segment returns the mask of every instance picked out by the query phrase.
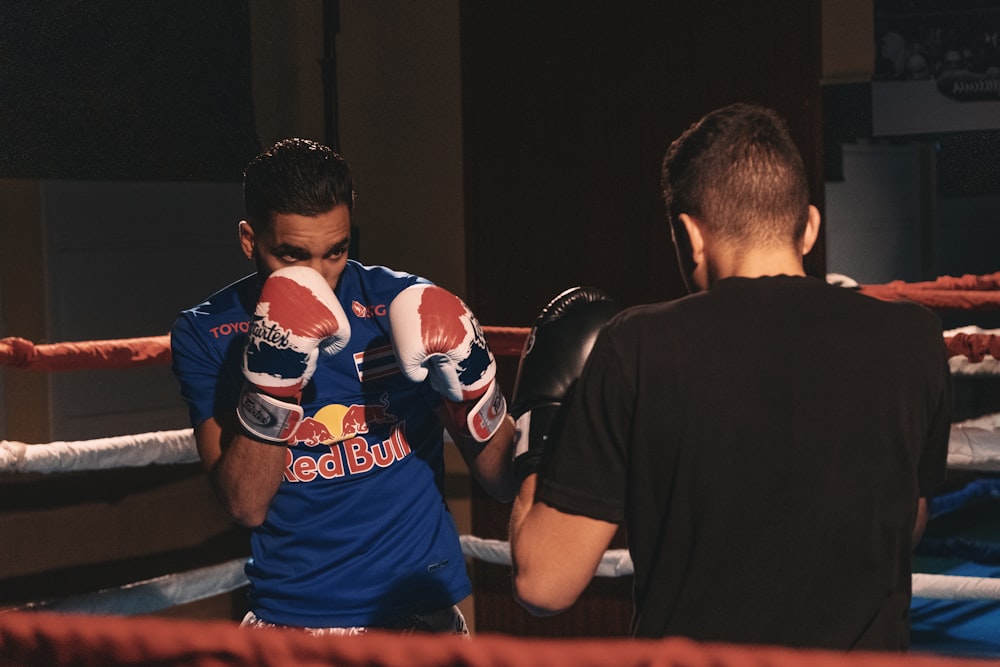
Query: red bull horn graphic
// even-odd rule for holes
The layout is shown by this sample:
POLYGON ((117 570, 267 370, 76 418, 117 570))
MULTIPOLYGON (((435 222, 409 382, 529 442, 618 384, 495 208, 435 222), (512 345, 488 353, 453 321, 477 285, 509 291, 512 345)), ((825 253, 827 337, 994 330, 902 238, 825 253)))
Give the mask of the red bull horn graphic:
POLYGON ((328 445, 369 433, 371 424, 388 425, 398 421, 397 417, 389 411, 387 395, 382 394, 378 405, 354 404, 350 405, 330 404, 318 410, 314 416, 303 418, 296 430, 292 444, 302 443, 311 447, 323 444, 328 445))

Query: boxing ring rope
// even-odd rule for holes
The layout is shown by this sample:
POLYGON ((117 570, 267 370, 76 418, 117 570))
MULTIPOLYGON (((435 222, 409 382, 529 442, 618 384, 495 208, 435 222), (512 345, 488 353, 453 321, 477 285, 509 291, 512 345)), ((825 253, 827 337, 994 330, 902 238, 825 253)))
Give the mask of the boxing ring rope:
POLYGON ((123 339, 49 344, 36 344, 19 336, 0 339, 0 366, 39 371, 68 371, 73 370, 123 368, 169 364, 171 358, 169 334, 157 336, 123 339))
MULTIPOLYGON (((0 614, 13 611, 41 611, 112 616, 130 616, 151 614, 173 607, 198 601, 237 590, 249 584, 243 569, 247 559, 237 558, 213 565, 89 593, 51 600, 35 601, 14 609, 0 610, 0 614)), ((1000 600, 1000 580, 977 577, 915 573, 912 579, 913 595, 933 599, 956 600, 1000 600)), ((460 540, 464 556, 489 564, 510 566, 510 546, 506 541, 462 535, 460 540)), ((615 578, 633 575, 633 565, 627 549, 611 549, 604 553, 594 577, 615 578)))
MULTIPOLYGON (((9 337, 0 339, 0 366, 33 371, 61 371, 139 367, 169 364, 171 359, 169 335, 97 341, 37 344, 23 338, 9 337)), ((944 332, 944 343, 951 359, 961 358, 961 365, 952 369, 962 374, 1000 374, 1000 367, 996 363, 1000 356, 1000 330, 987 330, 972 326, 944 332)), ((493 352, 498 356, 519 356, 529 328, 513 327, 482 327, 493 352)), ((996 307, 1000 309, 1000 293, 995 297, 996 307)))
POLYGON ((5 440, 0 441, 0 472, 45 473, 83 471, 125 467, 138 467, 155 464, 163 465, 193 463, 199 460, 192 428, 162 431, 81 441, 55 441, 41 445, 5 440))
POLYGON ((331 667, 496 667, 516 665, 561 667, 612 665, 619 667, 798 667, 804 663, 814 667, 970 667, 995 665, 995 661, 967 658, 876 652, 844 652, 697 642, 678 637, 655 640, 616 638, 550 639, 478 634, 474 641, 447 635, 396 635, 380 631, 351 637, 313 637, 303 633, 264 629, 248 632, 229 622, 164 619, 143 617, 117 619, 114 624, 93 616, 37 613, 0 616, 0 645, 8 667, 137 667, 154 664, 163 667, 216 667, 246 665, 258 667, 331 667))
MULTIPOLYGON (((163 335, 123 339, 37 344, 21 337, 8 337, 0 339, 0 365, 26 370, 41 371, 69 371, 74 370, 124 368, 170 364, 171 358, 170 335, 163 335)), ((492 349, 497 356, 519 356, 529 329, 517 327, 482 327, 492 349)))
MULTIPOLYGON (((0 473, 52 473, 146 466, 155 464, 164 465, 194 463, 199 460, 192 428, 187 428, 79 441, 55 441, 43 444, 31 444, 18 441, 0 440, 0 473)), ((948 467, 952 469, 983 472, 1000 472, 1000 412, 952 424, 949 444, 948 467)))
MULTIPOLYGON (((4 440, 0 441, 0 472, 28 472, 47 473, 164 464, 192 463, 198 460, 192 429, 188 428, 80 441, 57 441, 42 445, 4 440)), ((56 371, 162 365, 170 363, 169 335, 136 338, 51 344, 35 344, 23 338, 0 338, 0 365, 31 371, 56 371)), ((981 417, 952 425, 948 464, 950 468, 1000 473, 1000 413, 981 417)), ((957 375, 1000 375, 1000 331, 966 327, 944 332, 944 339, 953 373, 957 375)), ((529 329, 514 327, 484 327, 484 332, 491 347, 498 356, 519 356, 529 329)))
POLYGON ((34 601, 13 609, 0 609, 0 614, 12 611, 47 611, 96 615, 123 615, 127 616, 151 614, 173 607, 198 601, 234 591, 248 584, 248 580, 244 572, 246 558, 237 558, 220 563, 183 572, 169 574, 138 582, 78 595, 67 596, 53 600, 34 601))
POLYGON ((862 285, 857 288, 867 295, 884 300, 910 300, 939 311, 975 311, 996 309, 1000 302, 1000 272, 984 275, 943 276, 931 281, 907 283, 902 281, 894 281, 879 285, 862 285))
MULTIPOLYGON (((197 462, 198 458, 191 428, 71 442, 62 441, 42 444, 0 440, 0 472, 27 473, 50 473, 197 462)), ((173 574, 87 594, 31 603, 17 610, 126 615, 144 614, 236 590, 247 583, 243 570, 245 559, 240 558, 204 568, 173 574)), ((59 371, 134 367, 170 364, 169 335, 136 338, 48 344, 37 344, 22 338, 0 338, 0 366, 27 371, 59 371)), ((898 281, 884 285, 858 287, 860 292, 885 300, 909 299, 936 309, 975 310, 1000 307, 1000 273, 983 276, 945 277, 932 282, 907 284, 898 281)), ((953 424, 948 459, 949 468, 991 472, 1000 471, 1000 413, 953 424)), ((1000 331, 966 327, 943 333, 952 372, 957 375, 1000 375, 1000 331)), ((1000 580, 913 573, 913 595, 923 597, 960 600, 1000 600, 1000 580)), ((465 535, 460 537, 465 556, 491 564, 510 565, 510 552, 508 543, 465 535)), ((483 327, 487 340, 497 356, 519 356, 529 329, 518 327, 483 327)), ((626 548, 607 551, 594 576, 619 577, 632 575, 632 563, 626 548)), ((994 489, 978 489, 977 493, 992 494, 994 489)), ((939 511, 948 511, 946 501, 939 511)))

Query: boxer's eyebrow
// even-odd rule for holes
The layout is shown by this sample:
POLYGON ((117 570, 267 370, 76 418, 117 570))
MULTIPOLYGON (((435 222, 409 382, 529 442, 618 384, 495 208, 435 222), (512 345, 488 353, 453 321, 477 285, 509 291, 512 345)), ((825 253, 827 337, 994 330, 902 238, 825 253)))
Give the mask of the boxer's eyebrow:
POLYGON ((309 258, 310 254, 307 250, 301 247, 287 244, 281 244, 273 247, 270 250, 270 254, 277 257, 293 257, 300 260, 309 258))

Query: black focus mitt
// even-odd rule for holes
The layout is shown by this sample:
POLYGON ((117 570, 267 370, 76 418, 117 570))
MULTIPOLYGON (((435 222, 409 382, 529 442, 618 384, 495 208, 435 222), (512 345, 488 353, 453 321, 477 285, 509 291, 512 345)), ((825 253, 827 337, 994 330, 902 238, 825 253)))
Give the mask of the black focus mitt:
POLYGON ((561 422, 560 416, 568 400, 601 328, 619 310, 614 302, 601 290, 591 287, 574 287, 563 292, 550 301, 538 316, 522 350, 513 392, 510 412, 516 423, 513 466, 518 486, 529 476, 537 471, 547 443, 557 435, 561 422))

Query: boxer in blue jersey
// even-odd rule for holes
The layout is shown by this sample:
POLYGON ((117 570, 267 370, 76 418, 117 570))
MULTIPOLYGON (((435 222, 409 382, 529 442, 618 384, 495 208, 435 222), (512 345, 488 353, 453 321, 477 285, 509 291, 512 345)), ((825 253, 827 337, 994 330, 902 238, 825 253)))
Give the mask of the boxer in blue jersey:
POLYGON ((419 277, 347 259, 354 192, 348 164, 327 146, 293 138, 280 142, 248 164, 243 178, 247 217, 239 226, 241 248, 259 269, 179 315, 171 335, 174 369, 189 409, 199 453, 217 496, 235 521, 251 528, 252 556, 245 569, 251 583, 246 626, 294 626, 318 633, 355 633, 368 628, 468 632, 456 604, 471 592, 456 528, 443 497, 443 432, 446 428, 478 482, 495 498, 508 502, 514 493, 510 465, 513 424, 495 377, 495 362, 476 319, 459 298, 419 277))

